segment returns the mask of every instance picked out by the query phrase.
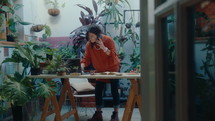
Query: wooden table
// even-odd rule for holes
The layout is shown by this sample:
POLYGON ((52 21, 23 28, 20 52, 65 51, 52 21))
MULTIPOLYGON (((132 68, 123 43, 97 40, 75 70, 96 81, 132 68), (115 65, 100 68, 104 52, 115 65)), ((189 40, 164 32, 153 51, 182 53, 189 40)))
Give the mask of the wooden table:
POLYGON ((141 98, 139 94, 138 84, 140 80, 141 77, 139 73, 134 75, 135 74, 131 74, 123 73, 120 75, 101 75, 97 74, 93 75, 86 74, 88 75, 76 75, 78 76, 72 75, 61 76, 53 75, 32 75, 27 77, 34 78, 40 78, 47 79, 48 81, 54 78, 64 78, 64 82, 59 102, 57 102, 56 96, 53 92, 53 96, 45 99, 45 103, 44 105, 42 114, 41 119, 40 121, 45 121, 46 117, 54 113, 56 114, 55 120, 57 121, 61 121, 71 116, 73 114, 76 120, 76 121, 80 121, 78 114, 77 108, 71 87, 69 82, 69 78, 79 78, 98 79, 129 79, 131 82, 131 86, 128 98, 123 116, 122 121, 130 121, 132 116, 133 110, 136 102, 139 109, 140 111, 141 102, 141 98), (68 112, 62 115, 60 114, 63 102, 65 101, 66 91, 68 94, 68 96, 72 106, 71 111, 68 112), (48 112, 50 102, 52 102, 54 107, 54 110, 50 112, 49 110, 48 112))

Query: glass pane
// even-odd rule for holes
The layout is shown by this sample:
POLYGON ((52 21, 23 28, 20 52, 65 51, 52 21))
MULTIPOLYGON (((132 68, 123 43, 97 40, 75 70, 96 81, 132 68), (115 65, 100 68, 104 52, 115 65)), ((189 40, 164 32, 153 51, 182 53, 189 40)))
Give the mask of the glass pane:
POLYGON ((168 0, 156 0, 156 7, 167 1, 168 0))
POLYGON ((165 67, 164 68, 164 81, 164 103, 164 121, 175 121, 175 48, 176 44, 175 33, 175 16, 176 15, 172 14, 163 19, 163 29, 164 51, 164 63, 165 67))
POLYGON ((198 4, 193 7, 193 20, 194 26, 193 31, 194 35, 192 35, 194 38, 193 46, 194 48, 194 73, 195 73, 190 89, 192 89, 190 94, 192 98, 190 103, 194 105, 191 106, 192 113, 192 117, 191 117, 193 121, 215 121, 215 2, 213 1, 205 1, 203 2, 198 4))

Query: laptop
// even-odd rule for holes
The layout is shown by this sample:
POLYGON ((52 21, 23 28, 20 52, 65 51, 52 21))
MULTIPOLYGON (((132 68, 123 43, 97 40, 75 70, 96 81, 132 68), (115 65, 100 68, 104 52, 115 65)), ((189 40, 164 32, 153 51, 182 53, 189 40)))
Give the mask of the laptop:
POLYGON ((81 69, 80 58, 76 58, 74 59, 64 59, 65 63, 67 64, 67 68, 68 68, 67 74, 74 73, 81 73, 81 69))

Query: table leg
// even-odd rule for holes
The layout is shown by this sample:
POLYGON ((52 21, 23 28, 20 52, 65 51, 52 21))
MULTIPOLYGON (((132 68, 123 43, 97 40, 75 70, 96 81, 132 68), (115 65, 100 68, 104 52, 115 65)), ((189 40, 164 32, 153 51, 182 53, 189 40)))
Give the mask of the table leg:
POLYGON ((45 101, 43 108, 42 116, 41 117, 40 121, 45 121, 48 111, 48 109, 51 98, 46 98, 45 101))
POLYGON ((70 89, 68 91, 68 96, 70 100, 71 106, 72 104, 72 109, 75 111, 74 116, 76 120, 76 121, 80 121, 77 109, 77 107, 74 96, 73 97, 73 93, 70 86, 70 89))
MULTIPOLYGON (((59 108, 57 100, 56 95, 53 91, 52 94, 52 96, 45 99, 45 104, 44 105, 42 114, 41 119, 40 121, 45 121, 46 117, 54 113, 56 114, 56 120, 58 121, 62 121, 59 108), (51 101, 53 104, 54 110, 49 111, 49 105, 51 101)), ((51 81, 51 79, 47 79, 47 81, 51 81)))
POLYGON ((140 98, 141 99, 139 95, 138 94, 138 88, 137 81, 133 79, 129 80, 131 81, 131 86, 127 102, 126 101, 126 105, 122 120, 123 121, 131 121, 131 119, 133 111, 135 104, 136 102, 138 105, 139 110, 140 108, 141 102, 140 98))
POLYGON ((61 109, 59 108, 57 99, 55 95, 51 97, 53 98, 52 99, 54 107, 55 115, 56 113, 55 120, 58 121, 62 121, 60 111, 61 113, 61 109))
POLYGON ((69 84, 69 80, 70 79, 66 78, 65 77, 64 82, 60 98, 59 104, 59 108, 61 111, 64 100, 65 102, 66 91, 70 100, 70 102, 72 106, 72 110, 66 114, 65 113, 62 117, 62 119, 64 119, 68 117, 73 114, 74 114, 75 119, 76 121, 80 121, 78 114, 77 108, 75 107, 77 107, 76 104, 75 99, 73 95, 73 93, 71 89, 70 82, 69 84))

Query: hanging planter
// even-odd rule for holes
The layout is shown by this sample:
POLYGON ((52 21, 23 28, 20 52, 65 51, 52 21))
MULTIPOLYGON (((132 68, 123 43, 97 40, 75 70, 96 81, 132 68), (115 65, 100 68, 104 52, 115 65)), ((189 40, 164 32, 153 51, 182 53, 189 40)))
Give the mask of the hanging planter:
POLYGON ((112 3, 116 4, 118 4, 119 0, 115 0, 112 2, 112 0, 105 0, 106 5, 111 6, 112 6, 112 3))
POLYGON ((58 16, 60 14, 60 10, 58 8, 62 7, 63 9, 65 7, 65 3, 62 3, 57 0, 46 0, 46 4, 51 6, 49 10, 48 8, 48 11, 49 15, 54 16, 58 16))
POLYGON ((118 4, 119 0, 114 0, 115 4, 118 4))
POLYGON ((48 9, 48 11, 49 15, 54 16, 58 16, 60 14, 60 10, 56 8, 51 8, 53 9, 48 9))
POLYGON ((39 32, 43 30, 44 29, 44 25, 38 24, 40 25, 36 25, 31 27, 31 31, 35 32, 39 32))

